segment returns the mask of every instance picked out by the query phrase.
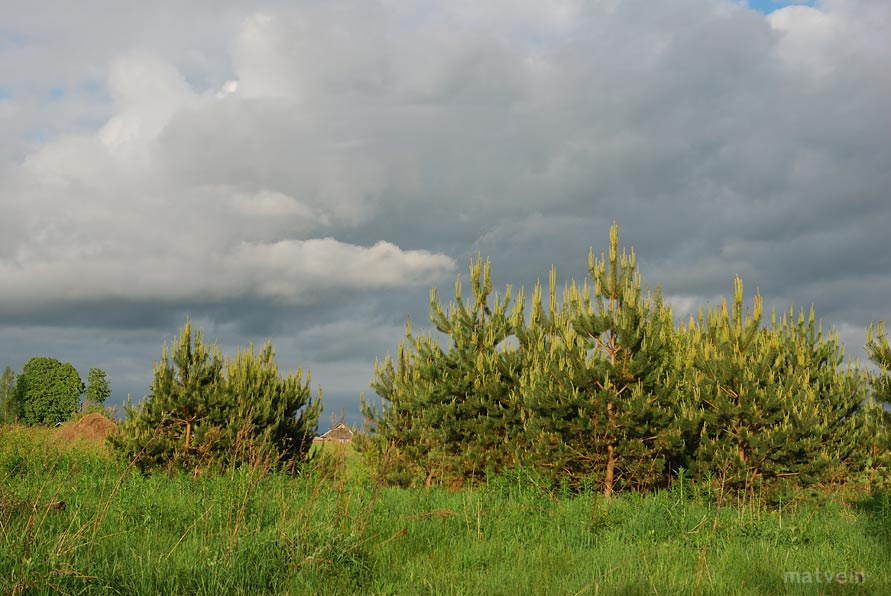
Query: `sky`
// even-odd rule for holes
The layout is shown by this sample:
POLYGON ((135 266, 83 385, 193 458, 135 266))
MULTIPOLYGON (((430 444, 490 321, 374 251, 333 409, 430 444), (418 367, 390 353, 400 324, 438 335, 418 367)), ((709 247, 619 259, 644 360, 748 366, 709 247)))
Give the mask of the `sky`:
POLYGON ((836 329, 851 358, 861 357, 869 322, 891 319, 891 5, 887 0, 828 0, 805 3, 721 0, 488 0, 211 1, 134 3, 0 0, 0 365, 19 371, 31 356, 49 356, 73 363, 85 379, 90 366, 107 370, 117 404, 148 394, 154 362, 189 317, 227 353, 272 340, 282 369, 307 368, 324 396, 323 430, 332 411, 358 424, 358 394, 369 396, 375 360, 395 351, 409 317, 416 333, 429 329, 429 289, 436 287, 447 300, 475 254, 491 257, 494 284, 530 287, 556 264, 559 281, 585 278, 588 249, 606 250, 610 223, 619 223, 621 244, 634 247, 645 286, 661 287, 678 320, 732 292, 734 275, 742 276, 749 300, 757 287, 769 308, 813 307, 826 328, 836 329))

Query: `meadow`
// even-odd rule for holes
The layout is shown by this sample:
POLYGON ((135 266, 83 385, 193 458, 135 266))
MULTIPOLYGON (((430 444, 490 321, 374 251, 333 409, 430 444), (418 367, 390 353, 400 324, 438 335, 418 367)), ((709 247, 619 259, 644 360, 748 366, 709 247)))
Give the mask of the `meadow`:
POLYGON ((0 426, 0 594, 511 594, 623 594, 891 594, 891 499, 888 495, 812 491, 769 502, 763 495, 730 496, 680 480, 672 489, 644 495, 629 492, 607 499, 595 493, 572 494, 543 490, 521 474, 496 477, 470 489, 409 489, 380 486, 351 449, 327 449, 315 464, 298 476, 274 471, 264 462, 213 473, 142 474, 95 443, 59 442, 52 430, 0 426))

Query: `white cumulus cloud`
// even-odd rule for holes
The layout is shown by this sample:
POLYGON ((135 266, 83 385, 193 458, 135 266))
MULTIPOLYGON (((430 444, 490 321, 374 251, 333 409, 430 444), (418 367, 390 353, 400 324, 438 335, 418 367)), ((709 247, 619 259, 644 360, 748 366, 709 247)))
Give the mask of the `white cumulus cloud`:
MULTIPOLYGON (((451 257, 422 250, 404 250, 384 240, 366 246, 337 241, 332 235, 332 223, 356 223, 368 214, 370 197, 381 183, 372 165, 349 159, 350 145, 311 155, 311 167, 300 172, 299 185, 283 191, 275 188, 278 181, 259 170, 239 181, 225 175, 232 162, 210 163, 197 157, 208 153, 203 132, 228 127, 226 108, 242 111, 241 85, 226 83, 223 94, 195 92, 175 67, 143 51, 117 58, 110 67, 108 85, 116 113, 94 134, 67 135, 45 144, 0 181, 0 192, 7 212, 0 262, 0 274, 4 287, 0 307, 107 300, 212 301, 249 297, 293 303, 316 300, 334 289, 349 288, 356 291, 433 283, 455 267, 451 257), (174 144, 182 150, 182 161, 172 162, 177 153, 174 144)), ((247 145, 240 150, 257 153, 247 145)), ((298 147, 304 139, 291 139, 298 147)))

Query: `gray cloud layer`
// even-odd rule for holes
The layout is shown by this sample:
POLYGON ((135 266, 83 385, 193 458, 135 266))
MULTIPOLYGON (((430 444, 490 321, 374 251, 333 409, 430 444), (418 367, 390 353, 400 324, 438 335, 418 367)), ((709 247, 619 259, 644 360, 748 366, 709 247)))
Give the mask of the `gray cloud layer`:
POLYGON ((374 359, 396 346, 405 316, 425 322, 427 287, 447 288, 477 251, 493 257, 496 283, 530 284, 556 262, 562 277, 582 277, 588 245, 602 250, 609 222, 619 221, 624 241, 636 247, 647 283, 662 285, 680 313, 728 292, 734 272, 778 307, 813 304, 857 354, 868 321, 891 316, 891 196, 891 5, 881 0, 851 0, 787 7, 765 16, 728 0, 562 2, 380 2, 281 3, 189 3, 123 11, 116 3, 55 4, 50 11, 0 5, 0 153, 0 361, 19 366, 31 355, 53 353, 82 367, 106 366, 120 394, 146 392, 151 362, 188 313, 230 349, 273 337, 284 363, 311 367, 314 380, 332 392, 332 410, 366 387, 374 359))

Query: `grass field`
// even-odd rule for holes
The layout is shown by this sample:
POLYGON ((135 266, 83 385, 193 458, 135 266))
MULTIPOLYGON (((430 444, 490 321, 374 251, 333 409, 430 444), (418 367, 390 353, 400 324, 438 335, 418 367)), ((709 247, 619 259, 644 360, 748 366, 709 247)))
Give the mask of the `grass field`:
POLYGON ((270 472, 262 466, 214 475, 142 475, 96 447, 54 444, 51 432, 0 426, 0 594, 510 594, 891 594, 891 498, 879 495, 802 495, 770 508, 757 499, 721 503, 711 494, 687 485, 649 496, 626 494, 608 501, 595 495, 554 495, 539 491, 521 478, 499 478, 477 488, 460 490, 377 488, 349 450, 328 454, 348 461, 338 466, 327 465, 299 477, 270 472), (851 583, 826 582, 825 573, 860 572, 851 583), (811 583, 784 582, 785 572, 800 573, 794 578, 811 583))

